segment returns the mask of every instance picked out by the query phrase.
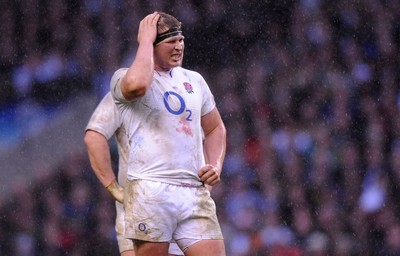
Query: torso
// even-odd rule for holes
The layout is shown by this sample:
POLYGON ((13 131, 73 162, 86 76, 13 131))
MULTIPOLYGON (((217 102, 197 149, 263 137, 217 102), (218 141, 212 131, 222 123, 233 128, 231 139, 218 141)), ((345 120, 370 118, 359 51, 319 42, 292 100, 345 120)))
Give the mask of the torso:
POLYGON ((198 170, 204 163, 202 140, 201 116, 215 108, 215 103, 207 85, 202 77, 197 73, 181 68, 174 68, 171 73, 161 72, 155 72, 151 86, 144 96, 132 102, 117 102, 121 115, 129 137, 130 150, 128 164, 128 179, 145 179, 175 184, 192 185, 196 186, 201 184, 197 174, 198 170))

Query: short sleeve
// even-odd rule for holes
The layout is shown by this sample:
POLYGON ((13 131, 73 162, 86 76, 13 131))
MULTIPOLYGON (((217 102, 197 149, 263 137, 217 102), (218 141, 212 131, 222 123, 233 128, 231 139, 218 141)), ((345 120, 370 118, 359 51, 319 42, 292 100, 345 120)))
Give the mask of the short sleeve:
POLYGON ((113 99, 118 102, 125 102, 126 100, 123 95, 122 93, 121 86, 122 80, 125 75, 127 72, 128 68, 120 68, 122 69, 118 69, 113 75, 110 82, 110 91, 113 99))
POLYGON ((105 136, 107 140, 111 138, 121 125, 121 120, 119 111, 110 93, 108 93, 102 100, 96 108, 91 117, 85 130, 92 130, 97 132, 105 136))
POLYGON ((202 89, 202 97, 203 99, 202 103, 201 116, 203 116, 210 112, 214 109, 216 105, 213 94, 212 93, 208 85, 202 76, 200 74, 200 81, 202 89))

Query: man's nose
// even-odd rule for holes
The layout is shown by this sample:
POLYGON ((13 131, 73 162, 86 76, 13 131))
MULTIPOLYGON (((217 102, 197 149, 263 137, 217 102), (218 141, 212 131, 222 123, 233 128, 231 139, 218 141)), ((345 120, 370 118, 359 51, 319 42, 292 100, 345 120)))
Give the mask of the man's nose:
POLYGON ((175 49, 180 50, 184 49, 183 48, 183 43, 179 41, 175 43, 175 49))

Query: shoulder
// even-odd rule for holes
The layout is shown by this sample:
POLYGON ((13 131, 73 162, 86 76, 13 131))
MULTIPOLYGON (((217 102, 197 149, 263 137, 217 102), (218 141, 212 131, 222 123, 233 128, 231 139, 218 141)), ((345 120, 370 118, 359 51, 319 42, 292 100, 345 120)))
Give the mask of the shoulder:
POLYGON ((114 118, 119 115, 119 112, 114 100, 110 92, 108 92, 102 99, 97 106, 93 114, 94 115, 100 115, 105 117, 110 118, 110 116, 115 116, 112 118, 114 118))
POLYGON ((116 105, 113 98, 111 94, 111 92, 108 92, 102 99, 100 103, 99 102, 99 106, 106 106, 112 108, 116 107, 116 105))
POLYGON ((120 102, 125 101, 125 99, 123 95, 121 90, 121 86, 123 78, 127 72, 128 70, 128 68, 121 68, 117 70, 116 70, 113 75, 110 81, 110 89, 113 99, 120 102))
POLYGON ((179 73, 188 75, 193 76, 198 76, 202 77, 200 73, 196 71, 188 69, 182 67, 179 67, 175 68, 177 73, 178 71, 179 73))
POLYGON ((93 130, 98 132, 104 135, 108 140, 118 128, 121 124, 120 114, 116 105, 111 95, 111 93, 107 93, 102 99, 96 108, 92 115, 86 128, 86 130, 93 130))

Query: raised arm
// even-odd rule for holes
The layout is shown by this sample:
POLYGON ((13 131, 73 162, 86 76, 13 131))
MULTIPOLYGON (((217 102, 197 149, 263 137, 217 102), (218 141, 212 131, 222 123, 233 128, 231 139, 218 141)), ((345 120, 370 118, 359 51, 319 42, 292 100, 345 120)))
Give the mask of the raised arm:
POLYGON ((160 15, 156 12, 148 15, 140 22, 138 34, 138 47, 135 59, 122 80, 121 89, 123 96, 128 100, 132 100, 145 94, 151 83, 153 78, 154 67, 153 44, 157 35, 157 23, 160 15))

